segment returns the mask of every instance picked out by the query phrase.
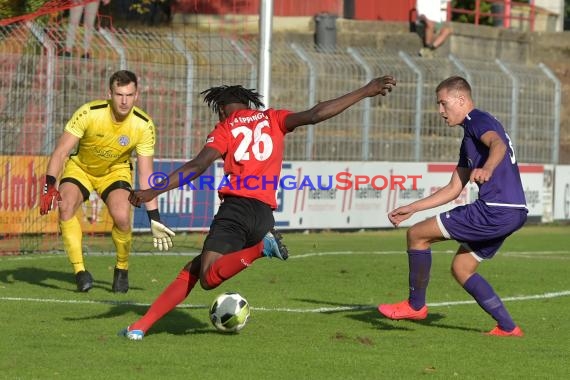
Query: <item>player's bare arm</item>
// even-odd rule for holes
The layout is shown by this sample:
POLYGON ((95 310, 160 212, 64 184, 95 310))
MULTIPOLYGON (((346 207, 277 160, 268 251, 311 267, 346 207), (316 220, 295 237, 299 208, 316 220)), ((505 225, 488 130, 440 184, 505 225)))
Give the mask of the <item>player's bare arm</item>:
POLYGON ((434 193, 426 197, 411 204, 415 212, 429 209, 443 205, 456 199, 460 194, 469 179, 469 175, 470 169, 461 167, 456 167, 448 184, 438 190, 434 193))
MULTIPOLYGON (((187 162, 181 167, 168 175, 168 186, 157 188, 148 188, 145 190, 132 191, 129 197, 129 200, 132 205, 138 207, 143 203, 149 202, 161 194, 168 191, 176 188, 180 186, 179 179, 183 178, 188 181, 190 181, 198 177, 216 160, 221 157, 220 152, 215 149, 208 147, 204 147, 195 158, 187 162)), ((145 186, 150 187, 150 183, 145 186)))
POLYGON ((396 80, 391 76, 387 75, 373 79, 366 85, 356 90, 334 99, 321 102, 310 109, 305 111, 290 114, 285 121, 285 126, 288 131, 293 131, 298 127, 304 125, 316 124, 333 117, 339 114, 362 99, 379 95, 386 96, 396 85, 396 80))
POLYGON ((468 168, 456 167, 448 184, 429 196, 405 206, 400 207, 390 212, 388 215, 390 222, 396 227, 403 221, 408 219, 416 212, 425 210, 440 206, 449 202, 457 198, 468 181, 470 171, 468 168))
POLYGON ((48 163, 46 174, 58 178, 62 171, 63 166, 69 155, 75 148, 79 141, 79 138, 68 132, 64 132, 61 136, 56 147, 51 156, 48 163))
POLYGON ((507 147, 498 134, 494 131, 488 131, 482 135, 480 140, 489 148, 489 156, 482 168, 477 168, 472 171, 470 177, 470 182, 475 182, 482 184, 488 181, 491 177, 494 170, 504 157, 507 151, 507 147))
POLYGON ((390 221, 393 225, 394 227, 398 227, 400 223, 406 220, 412 216, 415 212, 415 211, 410 205, 406 205, 398 208, 392 211, 388 214, 388 217, 390 221))
MULTIPOLYGON (((139 189, 145 190, 150 188, 150 180, 152 176, 153 170, 153 156, 147 156, 137 155, 137 166, 139 173, 139 189)), ((158 202, 156 198, 153 199, 146 203, 145 206, 147 210, 154 210, 158 208, 158 202)))

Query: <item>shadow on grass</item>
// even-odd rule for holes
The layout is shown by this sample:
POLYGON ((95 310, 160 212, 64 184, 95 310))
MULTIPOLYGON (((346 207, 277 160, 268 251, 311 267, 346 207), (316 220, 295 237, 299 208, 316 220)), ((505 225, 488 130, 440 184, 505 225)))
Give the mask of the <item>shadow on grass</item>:
MULTIPOLYGON (((75 280, 75 276, 71 271, 66 272, 50 270, 34 267, 22 267, 16 269, 0 271, 0 283, 13 284, 20 282, 24 282, 36 286, 52 289, 64 290, 73 292, 77 292, 75 280), (53 280, 70 284, 63 286, 58 286, 48 282, 53 280)), ((113 273, 105 274, 111 276, 110 281, 106 281, 98 280, 96 273, 91 272, 94 278, 93 289, 102 289, 112 294, 112 279, 113 273)), ((144 290, 144 288, 130 286, 130 289, 144 290)))
MULTIPOLYGON (((154 324, 147 334, 150 335, 165 333, 177 335, 216 333, 209 323, 204 323, 204 320, 191 316, 191 311, 178 308, 175 308, 154 324)), ((88 316, 78 317, 69 317, 63 318, 63 320, 72 322, 101 319, 108 319, 115 318, 134 313, 141 317, 148 311, 149 305, 139 305, 132 303, 117 301, 97 301, 103 304, 110 304, 111 306, 106 312, 88 316)), ((117 334, 122 330, 125 326, 117 326, 117 334)), ((200 310, 199 313, 204 313, 207 319, 207 311, 200 310)), ((138 318, 132 318, 134 322, 138 318)))
POLYGON ((53 289, 72 290, 76 291, 75 286, 75 278, 73 274, 74 273, 49 270, 35 267, 23 267, 15 269, 0 271, 0 282, 8 284, 14 284, 18 282, 24 282, 33 285, 53 289), (74 285, 72 289, 67 286, 63 287, 48 283, 45 282, 51 280, 55 280, 61 282, 67 282, 74 285))
POLYGON ((446 329, 452 329, 464 331, 469 331, 482 332, 478 329, 441 323, 439 322, 446 318, 446 314, 436 313, 429 313, 426 319, 422 320, 392 320, 381 315, 377 310, 377 305, 372 305, 352 304, 336 302, 315 300, 313 299, 295 299, 295 300, 312 304, 324 306, 320 312, 324 314, 347 313, 346 317, 358 321, 370 324, 379 329, 386 330, 411 330, 414 324, 446 329))
POLYGON ((442 323, 441 322, 446 318, 446 314, 436 313, 429 313, 425 320, 392 320, 379 314, 379 313, 374 306, 373 310, 357 314, 355 313, 347 315, 347 317, 355 320, 371 324, 379 329, 386 330, 408 330, 412 331, 414 325, 419 325, 443 329, 448 329, 464 331, 483 332, 479 329, 442 323))
MULTIPOLYGON (((20 282, 49 289, 78 293, 75 283, 75 275, 71 272, 55 271, 32 267, 21 267, 16 269, 0 271, 0 283, 9 284, 16 284, 20 282), (65 284, 59 287, 56 283, 61 282, 65 284)), ((165 333, 178 335, 216 333, 216 331, 209 323, 205 323, 203 318, 194 318, 189 314, 194 312, 179 308, 175 308, 155 324, 148 334, 156 334, 165 333)), ((133 313, 142 316, 148 311, 149 305, 142 305, 132 302, 127 299, 119 300, 98 300, 86 299, 86 301, 110 306, 107 311, 94 315, 62 318, 66 322, 77 322, 100 319, 114 318, 133 313)), ((89 293, 98 292, 102 289, 109 293, 114 294, 111 289, 113 272, 105 273, 110 276, 110 281, 97 280, 96 273, 92 273, 94 278, 94 286, 89 293)), ((204 314, 204 318, 208 318, 207 307, 196 307, 200 313, 204 314)), ((144 290, 144 288, 130 286, 130 290, 144 290)), ((128 297, 128 293, 117 295, 123 298, 128 297)), ((117 334, 121 329, 127 326, 117 326, 117 334)))
POLYGON ((149 330, 148 335, 154 335, 164 333, 175 335, 191 335, 216 333, 214 327, 209 323, 205 323, 203 319, 198 319, 193 317, 188 314, 188 311, 182 312, 183 311, 174 310, 160 320, 149 330))
POLYGON ((323 314, 332 314, 341 313, 346 314, 346 317, 357 321, 367 323, 378 329, 387 330, 409 330, 409 328, 402 326, 396 326, 390 323, 385 323, 390 321, 384 318, 379 314, 375 305, 352 304, 311 299, 297 299, 294 300, 322 306, 322 310, 316 310, 323 314))

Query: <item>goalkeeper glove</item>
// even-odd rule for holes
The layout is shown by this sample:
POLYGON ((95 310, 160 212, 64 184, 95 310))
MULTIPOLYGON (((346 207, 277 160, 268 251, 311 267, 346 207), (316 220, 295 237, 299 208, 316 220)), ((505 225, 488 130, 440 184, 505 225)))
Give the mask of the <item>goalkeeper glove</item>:
POLYGON ((147 211, 150 220, 151 230, 153 237, 153 243, 155 248, 158 248, 159 251, 168 251, 173 245, 171 237, 175 236, 174 232, 160 221, 158 209, 147 211))
POLYGON ((50 175, 46 175, 46 179, 44 185, 43 191, 40 198, 40 214, 45 215, 56 206, 53 205, 57 201, 62 201, 60 194, 56 188, 55 189, 56 178, 50 175))

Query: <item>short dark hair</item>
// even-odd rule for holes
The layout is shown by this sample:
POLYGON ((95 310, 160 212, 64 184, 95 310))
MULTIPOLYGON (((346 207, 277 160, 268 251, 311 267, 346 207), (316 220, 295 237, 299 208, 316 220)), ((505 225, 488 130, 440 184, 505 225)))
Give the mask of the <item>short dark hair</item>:
POLYGON ((109 87, 112 91, 113 84, 117 83, 117 86, 124 86, 134 82, 136 88, 138 86, 138 82, 137 77, 133 72, 126 70, 119 70, 111 75, 109 82, 109 87))
POLYGON ((460 76, 453 76, 444 80, 438 85, 436 89, 436 93, 444 89, 448 90, 454 90, 466 92, 471 96, 471 87, 467 80, 460 76))
POLYGON ((247 89, 239 85, 228 86, 228 85, 213 87, 201 92, 204 97, 204 101, 215 113, 219 113, 220 109, 225 105, 234 103, 238 103, 246 105, 249 108, 255 107, 257 109, 264 107, 264 103, 260 100, 262 96, 253 89, 247 89))

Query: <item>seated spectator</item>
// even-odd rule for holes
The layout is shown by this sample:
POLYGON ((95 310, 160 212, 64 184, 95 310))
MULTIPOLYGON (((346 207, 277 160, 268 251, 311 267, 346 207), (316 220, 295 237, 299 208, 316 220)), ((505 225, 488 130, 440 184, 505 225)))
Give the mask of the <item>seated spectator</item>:
POLYGON ((95 22, 99 7, 101 2, 105 5, 109 4, 110 0, 98 0, 87 2, 77 0, 73 0, 73 4, 78 4, 71 8, 69 12, 69 19, 65 47, 64 51, 62 52, 64 56, 71 57, 73 48, 75 44, 75 38, 78 27, 82 18, 83 18, 84 33, 82 58, 89 59, 91 56, 89 51, 95 28, 95 22))
POLYGON ((447 11, 447 0, 416 0, 417 22, 418 26, 417 30, 422 38, 423 45, 418 54, 423 57, 432 57, 434 51, 441 46, 452 33, 451 27, 446 25, 447 11))

